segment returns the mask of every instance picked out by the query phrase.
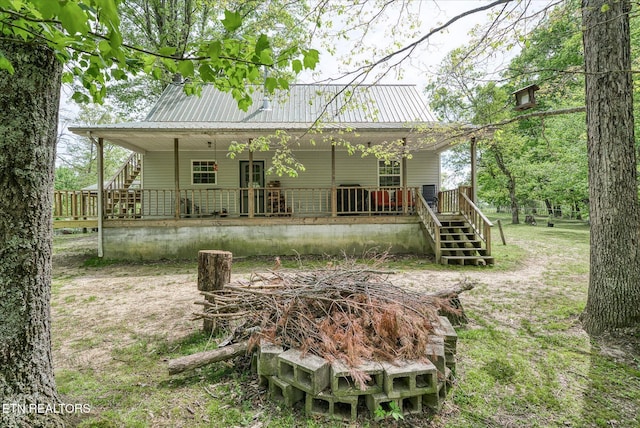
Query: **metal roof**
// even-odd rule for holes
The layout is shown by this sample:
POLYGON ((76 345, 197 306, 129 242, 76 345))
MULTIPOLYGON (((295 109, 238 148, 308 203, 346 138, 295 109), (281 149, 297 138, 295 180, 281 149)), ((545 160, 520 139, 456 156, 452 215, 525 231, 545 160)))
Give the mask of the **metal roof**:
POLYGON ((237 107, 237 102, 229 92, 222 92, 210 85, 203 86, 200 96, 186 96, 181 85, 172 84, 168 86, 144 122, 204 122, 221 125, 225 128, 232 124, 243 124, 250 123, 261 124, 286 125, 303 124, 307 126, 319 120, 324 124, 394 123, 399 124, 429 122, 427 106, 421 99, 415 87, 411 85, 361 85, 357 86, 297 84, 291 85, 288 91, 280 91, 270 95, 264 93, 260 88, 254 87, 251 95, 253 102, 248 111, 244 112, 237 107))
POLYGON ((181 150, 198 150, 212 140, 216 140, 221 149, 234 142, 271 134, 276 130, 283 130, 295 138, 302 150, 319 150, 314 141, 320 133, 325 140, 335 134, 337 138, 345 138, 343 131, 350 130, 348 139, 352 142, 376 144, 406 138, 409 143, 424 140, 426 129, 430 143, 420 143, 423 149, 441 151, 459 142, 445 137, 442 125, 431 121, 428 109, 414 85, 360 85, 356 86, 305 84, 292 84, 288 91, 281 91, 266 97, 261 88, 255 87, 251 92, 253 103, 246 112, 239 109, 237 102, 230 93, 221 91, 210 85, 204 85, 199 96, 185 94, 182 85, 170 84, 144 120, 140 122, 69 127, 70 131, 80 135, 100 138, 137 152, 174 150, 174 140, 179 139, 181 150), (310 132, 314 126, 322 131, 310 132))

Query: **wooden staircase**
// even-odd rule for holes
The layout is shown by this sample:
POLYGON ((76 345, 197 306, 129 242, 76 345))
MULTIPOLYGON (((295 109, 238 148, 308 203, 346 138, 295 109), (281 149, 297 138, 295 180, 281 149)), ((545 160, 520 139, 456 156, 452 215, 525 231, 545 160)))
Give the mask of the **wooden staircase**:
POLYGON ((106 216, 111 218, 140 217, 142 193, 140 189, 132 188, 133 184, 141 172, 142 166, 142 156, 138 153, 133 153, 127 160, 121 168, 105 186, 105 198, 104 211, 106 216))
POLYGON ((494 258, 487 254, 487 249, 483 247, 483 241, 478 235, 472 226, 462 215, 456 214, 439 214, 438 218, 441 224, 440 231, 440 264, 447 264, 472 265, 494 265, 494 258))
POLYGON ((420 220, 421 227, 434 254, 437 263, 446 264, 473 265, 494 265, 494 259, 491 255, 491 223, 471 200, 469 196, 469 188, 462 186, 457 189, 438 193, 437 210, 431 208, 422 195, 417 195, 415 208, 420 220))

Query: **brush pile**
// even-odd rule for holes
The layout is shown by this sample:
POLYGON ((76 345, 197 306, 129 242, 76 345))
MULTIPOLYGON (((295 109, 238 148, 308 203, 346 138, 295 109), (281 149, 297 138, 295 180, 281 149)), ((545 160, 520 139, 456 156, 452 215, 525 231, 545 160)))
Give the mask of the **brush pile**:
MULTIPOLYGON (((451 305, 451 294, 430 295, 410 291, 393 285, 388 279, 389 273, 366 266, 351 265, 330 267, 308 271, 273 271, 260 275, 254 274, 251 279, 227 284, 220 290, 202 293, 208 299, 201 303, 205 310, 195 316, 219 321, 225 319, 225 325, 235 325, 233 341, 249 340, 250 349, 263 341, 317 355, 331 362, 339 360, 354 368, 366 360, 386 361, 423 359, 426 347, 439 324, 438 315, 449 313, 459 314, 460 310, 451 305)), ((466 284, 461 291, 472 287, 466 284)))

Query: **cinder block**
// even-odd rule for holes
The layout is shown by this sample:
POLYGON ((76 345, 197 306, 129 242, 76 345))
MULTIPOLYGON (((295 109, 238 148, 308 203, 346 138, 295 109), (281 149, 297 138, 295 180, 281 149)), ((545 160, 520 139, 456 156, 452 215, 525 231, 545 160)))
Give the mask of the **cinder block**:
POLYGON ((338 419, 346 421, 352 421, 356 420, 357 416, 358 401, 358 396, 349 396, 337 397, 333 396, 333 403, 332 416, 334 419, 338 419))
POLYGON ((394 399, 390 398, 384 393, 365 395, 365 402, 368 409, 370 413, 371 418, 377 421, 383 418, 380 416, 376 415, 376 410, 380 407, 385 411, 390 411, 391 407, 390 406, 392 402, 396 403, 401 410, 402 408, 402 404, 400 399, 394 399))
POLYGON ((306 394, 305 403, 305 411, 308 416, 315 415, 319 415, 327 417, 330 417, 332 413, 332 398, 333 398, 330 394, 322 393, 320 394, 306 394))
POLYGON ((454 354, 456 353, 456 349, 458 336, 450 322, 447 318, 443 316, 439 316, 440 326, 436 327, 436 332, 440 335, 444 337, 445 343, 445 352, 449 353, 454 354))
POLYGON ((437 391, 435 392, 429 393, 422 395, 422 403, 423 407, 428 407, 437 412, 440 410, 445 400, 453 378, 453 373, 450 369, 446 368, 445 371, 445 375, 441 376, 438 381, 437 391))
POLYGON ((278 375, 278 356, 284 352, 282 346, 276 345, 269 343, 262 343, 259 349, 257 363, 257 371, 259 375, 266 376, 271 376, 278 375))
POLYGON ((389 398, 395 399, 424 394, 436 391, 437 385, 437 368, 430 362, 405 361, 403 362, 398 362, 394 365, 387 363, 383 363, 384 371, 383 390, 389 398))
POLYGON ((438 381, 438 388, 436 392, 429 393, 422 395, 422 403, 423 407, 427 407, 431 409, 435 412, 438 412, 441 408, 443 404, 446 397, 446 386, 444 381, 438 381))
POLYGON ((350 368, 340 361, 336 361, 331 366, 331 391, 334 396, 362 395, 379 393, 383 391, 384 368, 380 363, 372 362, 366 362, 355 368, 355 369, 368 375, 371 379, 365 385, 365 389, 360 389, 358 385, 353 378, 350 368))
POLYGON ((401 399, 401 408, 404 415, 414 414, 418 414, 422 412, 422 395, 417 395, 415 396, 406 397, 401 399))
POLYGON ((446 361, 445 353, 444 338, 437 336, 433 336, 429 338, 429 342, 426 349, 426 355, 430 360, 436 367, 440 373, 444 375, 445 371, 446 361))
POLYGON ((268 388, 269 382, 269 376, 266 376, 258 375, 258 384, 259 386, 268 388))
POLYGON ((308 354, 303 357, 301 352, 295 349, 290 349, 278 355, 278 375, 281 379, 290 383, 306 392, 313 394, 317 394, 329 386, 331 377, 330 374, 330 365, 325 359, 311 354, 308 354))
POLYGON ((445 363, 447 368, 455 372, 456 362, 455 354, 453 354, 445 352, 445 363))
POLYGON ((285 381, 275 376, 268 377, 269 383, 269 395, 272 400, 282 402, 288 407, 293 407, 294 404, 304 399, 305 395, 304 391, 299 389, 285 381))
POLYGON ((357 418, 358 396, 352 396, 336 397, 327 392, 321 392, 318 394, 306 394, 305 405, 305 411, 308 416, 317 415, 339 420, 352 421, 357 418))

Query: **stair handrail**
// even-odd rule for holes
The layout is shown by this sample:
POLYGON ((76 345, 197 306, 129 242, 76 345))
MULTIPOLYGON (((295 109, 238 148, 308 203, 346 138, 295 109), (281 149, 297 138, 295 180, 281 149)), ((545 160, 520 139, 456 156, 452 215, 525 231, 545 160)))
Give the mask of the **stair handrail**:
POLYGON ((464 190, 464 188, 460 188, 459 195, 459 207, 460 213, 469 223, 474 230, 477 236, 485 243, 486 255, 491 255, 491 236, 490 229, 493 225, 490 221, 471 200, 464 190))
POLYGON ((422 194, 418 194, 416 206, 416 213, 430 236, 434 244, 434 249, 433 247, 436 262, 439 263, 441 255, 440 232, 442 225, 434 211, 433 211, 424 198, 422 194))
POLYGON ((126 179, 129 175, 130 171, 134 170, 138 170, 141 165, 142 159, 142 155, 134 151, 110 181, 105 184, 104 188, 105 192, 109 190, 124 189, 128 188, 124 184, 126 179))

